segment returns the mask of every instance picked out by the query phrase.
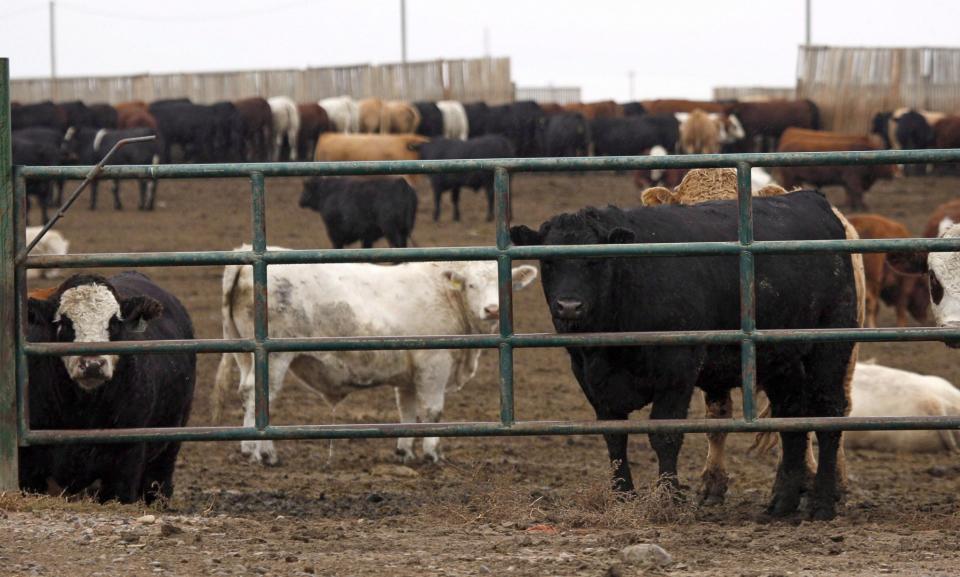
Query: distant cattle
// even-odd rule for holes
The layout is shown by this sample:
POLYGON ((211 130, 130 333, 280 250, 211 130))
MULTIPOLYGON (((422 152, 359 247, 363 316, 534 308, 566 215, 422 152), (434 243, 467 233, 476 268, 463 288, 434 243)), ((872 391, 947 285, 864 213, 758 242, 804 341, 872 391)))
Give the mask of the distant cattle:
POLYGON ((314 102, 306 102, 297 105, 300 118, 300 130, 297 137, 297 158, 307 160, 311 158, 315 150, 317 141, 321 133, 331 130, 330 121, 325 110, 318 104, 314 102))
POLYGON ((696 109, 700 109, 712 113, 720 113, 725 114, 729 112, 733 104, 707 101, 703 101, 679 99, 660 99, 658 100, 646 100, 638 103, 646 113, 655 114, 672 114, 680 112, 689 113, 696 109))
MULTIPOLYGON (((508 158, 514 156, 514 147, 504 136, 489 135, 463 141, 438 138, 419 146, 420 159, 427 160, 471 159, 484 158, 508 158)), ((487 209, 486 220, 490 222, 493 218, 494 193, 493 188, 493 171, 481 171, 461 173, 437 173, 429 175, 434 195, 434 221, 439 220, 441 209, 441 198, 444 191, 450 190, 453 207, 453 219, 458 222, 461 216, 459 207, 460 189, 466 187, 476 190, 484 188, 487 199, 487 209)))
MULTIPOLYGON (((853 376, 851 417, 960 417, 960 391, 946 379, 873 364, 857 363, 853 376)), ((844 435, 846 447, 850 449, 864 449, 911 454, 925 452, 933 453, 946 452, 955 454, 960 451, 960 431, 946 429, 942 430, 929 430, 847 431, 844 435)))
POLYGON ((429 137, 438 137, 443 136, 444 132, 443 115, 436 103, 427 101, 417 101, 412 104, 417 110, 420 117, 420 121, 416 130, 416 134, 429 137))
POLYGON ((325 111, 333 128, 338 132, 345 133, 356 133, 360 132, 359 123, 359 112, 358 103, 349 96, 341 96, 322 99, 319 104, 325 111))
MULTIPOLYGON (((545 258, 540 263, 546 303, 558 333, 735 329, 741 326, 737 308, 721 304, 738 301, 740 286, 735 257, 686 257, 682 265, 660 258, 610 259, 545 258)), ((709 404, 729 397, 729 389, 740 385, 740 347, 692 345, 588 348, 568 347, 574 374, 600 420, 626 420, 631 412, 652 403, 651 419, 685 419, 694 387, 702 388, 709 404)), ((663 206, 628 210, 591 208, 551 218, 536 231, 524 226, 513 227, 510 234, 515 246, 728 241, 737 239, 738 213, 735 201, 718 201, 689 206, 663 206)), ((836 328, 857 326, 857 295, 851 258, 837 252, 760 258, 757 262, 757 328, 836 328)), ((854 343, 805 342, 766 345, 758 354, 757 383, 767 391, 776 417, 844 416, 847 406, 844 385, 854 343)), ((824 197, 813 190, 755 199, 753 205, 758 240, 845 239, 845 229, 824 197)), ((807 432, 781 433, 785 448, 768 511, 776 516, 791 515, 799 506, 807 472, 804 466, 807 432)), ((839 493, 836 463, 840 432, 817 432, 820 462, 810 499, 810 515, 815 519, 833 518, 839 493)), ((649 441, 658 457, 660 483, 677 487, 677 460, 683 434, 652 433, 649 441)), ((605 435, 617 491, 634 490, 627 453, 627 434, 605 435)))
POLYGON ((817 130, 821 128, 819 110, 812 100, 794 100, 792 101, 743 102, 732 105, 731 112, 736 115, 743 127, 745 134, 745 142, 749 145, 756 145, 760 151, 768 151, 777 150, 778 141, 784 131, 791 127, 817 130))
MULTIPOLYGON (((847 196, 847 206, 854 210, 867 210, 863 196, 877 180, 893 178, 897 173, 895 165, 852 165, 850 166, 805 166, 783 167, 774 170, 775 178, 783 186, 788 189, 804 184, 811 184, 817 186, 840 185, 845 188, 847 196)), ((779 152, 851 151, 880 149, 882 145, 875 136, 850 135, 839 133, 790 128, 783 132, 778 149, 779 152)))
POLYGON ((935 238, 940 236, 955 224, 960 223, 960 197, 946 202, 938 206, 931 214, 926 224, 923 232, 923 236, 929 238, 935 238))
POLYGON ((96 128, 96 119, 93 113, 86 104, 78 100, 58 103, 56 106, 64 121, 65 127, 86 128, 96 128))
POLYGON ((938 121, 934 126, 934 144, 935 148, 960 148, 960 116, 947 116, 938 121))
MULTIPOLYGON (((924 115, 912 109, 875 114, 872 123, 872 132, 882 138, 887 148, 901 150, 924 149, 934 146, 935 138, 934 130, 924 115)), ((904 174, 922 174, 926 172, 926 164, 909 164, 904 166, 904 174)))
POLYGON ((661 146, 668 152, 676 151, 679 139, 679 124, 673 114, 648 114, 641 116, 634 116, 622 118, 598 118, 591 123, 591 132, 594 145, 594 154, 598 156, 619 156, 644 154, 657 145, 661 146))
POLYGON ((273 139, 273 119, 272 110, 268 102, 259 96, 233 101, 241 120, 241 127, 240 156, 244 162, 261 161, 269 161, 271 146, 273 139))
POLYGON ((156 119, 149 113, 148 106, 144 101, 131 101, 116 105, 116 107, 118 117, 117 128, 150 128, 157 131, 157 126, 156 119))
POLYGON ((622 106, 611 100, 586 103, 573 103, 564 105, 563 108, 568 112, 573 112, 582 114, 587 120, 593 120, 597 118, 615 118, 624 116, 624 111, 622 106))
POLYGON ((39 102, 40 103, 26 104, 11 108, 10 115, 11 129, 16 130, 29 127, 46 127, 58 130, 62 133, 67 129, 66 118, 54 103, 49 101, 39 102))
POLYGON ((489 107, 486 120, 486 133, 490 135, 497 134, 504 136, 513 143, 516 155, 522 157, 535 157, 543 154, 543 133, 547 118, 536 102, 530 101, 519 101, 509 104, 489 107))
POLYGON ((383 103, 381 115, 380 132, 383 134, 409 134, 416 133, 421 121, 420 114, 418 108, 405 101, 395 100, 390 100, 383 103))
POLYGON ((381 118, 383 102, 380 98, 368 98, 357 101, 357 108, 359 117, 358 121, 359 133, 380 133, 381 118))
POLYGON ((210 150, 211 159, 220 162, 237 162, 242 161, 241 150, 241 144, 243 132, 243 121, 234 103, 227 101, 221 101, 208 106, 212 119, 210 150))
POLYGON ((489 113, 489 106, 483 102, 466 103, 464 107, 467 117, 469 130, 468 137, 471 138, 487 134, 487 120, 489 113))
POLYGON ((268 99, 272 114, 274 140, 272 157, 274 161, 287 160, 297 160, 298 145, 297 140, 300 128, 300 118, 296 103, 287 96, 273 96, 268 99))
MULTIPOLYGON (((499 304, 496 262, 410 262, 387 267, 371 264, 275 265, 268 267, 268 309, 271 337, 329 337, 399 335, 404 336, 482 334, 495 332, 499 316, 499 304)), ((401 423, 435 423, 442 420, 446 394, 460 389, 475 376, 481 349, 435 349, 425 350, 328 351, 270 353, 269 375, 271 402, 276 402, 288 370, 321 395, 334 408, 352 391, 382 386, 394 386, 401 423)), ((250 338, 253 334, 253 276, 249 266, 228 266, 224 269, 222 300, 223 337, 228 338, 250 338)), ((252 353, 224 354, 217 373, 213 404, 217 421, 229 380, 231 360, 239 365, 245 427, 254 426, 254 369, 252 353)), ((272 441, 243 441, 240 449, 255 462, 274 465, 278 458, 272 441)), ((528 286, 538 274, 534 267, 526 265, 513 268, 512 275, 514 291, 528 286)), ((423 439, 423 457, 434 462, 441 458, 436 436, 423 439)), ((414 459, 413 438, 400 438, 397 443, 397 453, 405 462, 414 459)))
POLYGON ((694 109, 679 126, 680 134, 680 145, 681 151, 687 154, 716 154, 720 153, 721 139, 720 134, 721 124, 710 117, 707 113, 700 109, 694 109))
POLYGON ((443 121, 443 137, 450 139, 467 140, 469 133, 469 124, 466 111, 461 102, 450 100, 436 102, 441 113, 443 121))
POLYGON ((104 128, 113 129, 118 128, 119 119, 117 111, 113 106, 105 103, 98 103, 89 105, 89 109, 93 117, 94 123, 94 127, 99 128, 104 128))
MULTIPOLYGON (((154 354, 32 356, 28 358, 29 384, 29 424, 32 429, 68 429, 75 430, 186 426, 189 417, 196 374, 196 353, 190 352, 154 354)), ((138 272, 123 272, 108 279, 97 275, 76 275, 69 278, 47 300, 29 299, 27 306, 27 339, 31 342, 91 343, 95 342, 194 339, 193 327, 187 311, 177 299, 138 272)), ((20 487, 26 491, 47 492, 51 487, 69 494, 81 493, 99 480, 98 501, 117 500, 123 503, 172 497, 173 478, 180 442, 153 442, 147 443, 87 444, 23 447, 20 462, 20 487)))
POLYGON ((544 135, 545 155, 552 157, 564 157, 585 156, 589 154, 591 139, 589 123, 580 113, 564 113, 551 116, 547 119, 544 135))
MULTIPOLYGON (((80 164, 91 165, 97 162, 118 142, 123 139, 157 135, 151 129, 119 129, 115 130, 83 128, 76 131, 67 145, 80 164)), ((117 150, 109 161, 113 165, 134 165, 159 164, 163 147, 162 143, 155 140, 129 144, 117 150)), ((155 203, 157 179, 139 179, 140 194, 138 210, 153 210, 155 203)), ((120 179, 114 179, 113 192, 115 210, 123 209, 119 193, 120 179)), ((98 183, 95 179, 90 186, 90 210, 96 209, 98 183)))
MULTIPOLYGON (((886 253, 863 253, 866 282, 865 300, 866 314, 865 326, 873 328, 877 326, 876 321, 881 300, 896 310, 897 326, 906 326, 908 310, 918 321, 925 322, 928 296, 923 278, 917 275, 901 274, 886 264, 886 253)), ((910 231, 901 223, 877 214, 859 214, 849 216, 848 219, 863 239, 911 238, 910 231)))
MULTIPOLYGON (((60 147, 46 141, 36 140, 19 135, 15 132, 11 138, 12 160, 12 165, 51 166, 57 166, 62 164, 62 153, 60 147)), ((51 180, 28 180, 26 184, 27 202, 27 213, 31 206, 30 197, 36 198, 41 209, 43 223, 48 221, 48 207, 53 203, 51 180)), ((29 215, 26 219, 29 223, 29 215)))
POLYGON ((541 109, 547 116, 551 116, 565 113, 570 112, 564 108, 564 106, 557 103, 551 102, 538 102, 541 109))
POLYGON ((406 247, 415 223, 417 204, 416 191, 402 178, 386 178, 366 179, 329 177, 325 178, 312 178, 305 181, 299 204, 301 208, 309 208, 320 213, 326 226, 327 233, 334 248, 338 249, 357 241, 361 242, 363 248, 371 248, 378 239, 385 238, 391 247, 406 247))
MULTIPOLYGON (((59 231, 51 229, 47 232, 36 246, 30 252, 31 255, 66 255, 69 251, 69 241, 59 231)), ((41 278, 48 279, 57 277, 61 274, 59 269, 27 269, 27 279, 30 280, 41 278)), ((25 231, 27 244, 31 243, 42 230, 42 226, 28 226, 25 231)))
POLYGON ((392 160, 415 160, 419 158, 420 147, 429 140, 418 135, 341 134, 336 133, 324 133, 318 140, 314 160, 332 162, 341 161, 392 160))
POLYGON ((625 103, 622 106, 624 116, 639 116, 647 113, 645 108, 641 102, 634 101, 625 103))
POLYGON ((177 100, 152 102, 148 110, 156 120, 162 143, 161 162, 167 163, 173 162, 173 146, 180 148, 184 162, 210 162, 213 158, 213 146, 215 130, 214 117, 209 107, 177 100))

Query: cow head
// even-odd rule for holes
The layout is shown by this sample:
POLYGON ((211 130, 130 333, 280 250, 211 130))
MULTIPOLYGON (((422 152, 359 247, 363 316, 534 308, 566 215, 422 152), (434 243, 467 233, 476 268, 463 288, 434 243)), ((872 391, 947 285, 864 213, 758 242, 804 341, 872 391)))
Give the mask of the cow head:
MULTIPOLYGON (((52 296, 45 300, 28 299, 28 320, 31 325, 38 325, 39 334, 46 334, 53 341, 85 343, 130 340, 135 334, 144 332, 149 321, 160 316, 162 312, 162 304, 147 296, 135 296, 122 300, 107 279, 97 275, 75 275, 64 282, 52 296)), ((70 378, 85 390, 92 390, 113 379, 119 359, 118 355, 62 356, 62 361, 70 378)))
MULTIPOLYGON (((499 320, 499 299, 497 267, 494 263, 478 261, 459 264, 443 270, 442 275, 452 294, 456 295, 464 307, 471 326, 488 329, 496 325, 499 320)), ((529 264, 512 268, 512 282, 514 290, 520 290, 528 286, 537 276, 537 269, 529 264)))
POLYGON ((326 186, 326 179, 319 177, 312 177, 305 180, 303 184, 303 190, 299 202, 300 208, 310 208, 317 211, 321 209, 323 203, 330 191, 328 186, 326 186))
MULTIPOLYGON (((604 258, 543 258, 541 262, 542 285, 555 328, 560 332, 588 331, 595 322, 601 320, 604 301, 609 298, 607 291, 608 287, 614 286, 614 259, 604 258)), ((593 244, 619 244, 635 242, 635 234, 628 229, 609 225, 600 219, 598 210, 590 208, 575 214, 562 214, 546 222, 536 231, 522 225, 511 228, 511 239, 515 245, 570 245, 593 244)))
MULTIPOLYGON (((930 302, 935 322, 939 327, 960 328, 960 252, 933 252, 929 253, 887 253, 887 261, 898 271, 904 273, 927 273, 929 282, 930 302)), ((941 234, 941 238, 960 238, 960 225, 954 225, 941 234)), ((952 348, 960 348, 960 341, 947 341, 946 344, 952 348)))
POLYGON ((736 115, 732 113, 721 117, 720 132, 720 144, 730 144, 738 142, 746 136, 745 130, 736 115))

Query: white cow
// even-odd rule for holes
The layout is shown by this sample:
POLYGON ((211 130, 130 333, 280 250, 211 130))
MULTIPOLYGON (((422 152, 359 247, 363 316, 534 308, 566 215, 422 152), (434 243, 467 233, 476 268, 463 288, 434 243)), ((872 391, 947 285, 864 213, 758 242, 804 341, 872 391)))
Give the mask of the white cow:
POLYGON ((461 102, 450 100, 436 102, 436 104, 442 114, 444 138, 452 139, 467 140, 469 132, 468 118, 464 107, 461 102))
MULTIPOLYGON (((939 327, 960 328, 960 252, 951 252, 909 253, 887 253, 887 262, 901 273, 914 274, 924 273, 929 275, 931 305, 935 322, 939 327)), ((943 230, 946 223, 941 222, 941 231, 940 238, 960 238, 960 224, 953 225, 943 230)), ((949 341, 945 343, 952 348, 960 348, 960 341, 949 341)))
MULTIPOLYGON (((38 244, 33 249, 30 254, 33 255, 64 255, 68 254, 69 246, 69 241, 59 232, 55 230, 49 230, 38 244)), ((40 278, 54 278, 60 275, 60 269, 28 269, 27 274, 27 279, 30 280, 40 278)), ((38 235, 42 228, 41 226, 28 226, 26 229, 26 241, 28 245, 38 235)))
POLYGON ((319 104, 326 112, 330 121, 335 127, 337 132, 348 133, 359 133, 359 108, 358 103, 349 96, 341 96, 327 98, 320 100, 319 104))
POLYGON ((291 98, 284 96, 275 96, 267 99, 272 112, 274 141, 273 161, 280 161, 283 142, 286 135, 291 160, 297 160, 298 140, 298 135, 300 127, 300 121, 299 112, 296 104, 291 98))
MULTIPOLYGON (((268 268, 269 333, 271 338, 304 337, 446 335, 490 333, 496 329, 499 312, 496 263, 488 262, 425 262, 383 266, 368 264, 273 265, 268 268)), ((270 354, 269 377, 271 403, 281 389, 288 370, 324 397, 333 408, 354 390, 386 385, 395 387, 401 423, 438 422, 443 414, 445 392, 458 390, 475 375, 481 349, 415 350, 282 353, 270 354)), ((222 311, 224 339, 253 337, 253 281, 251 267, 230 265, 224 270, 222 311)), ((217 421, 229 373, 228 355, 233 357, 240 369, 240 391, 244 401, 244 426, 255 425, 253 354, 224 355, 217 374, 214 398, 214 417, 217 421)), ((272 441, 243 441, 240 450, 254 462, 273 464, 278 460, 272 441)), ((516 291, 529 285, 537 276, 536 268, 526 265, 513 268, 513 286, 516 291)), ((405 462, 414 458, 413 438, 399 438, 397 452, 405 462)), ((438 461, 438 438, 423 438, 424 457, 438 461)))
MULTIPOLYGON (((903 370, 872 364, 858 363, 853 376, 851 417, 960 416, 960 391, 943 378, 918 374, 903 370)), ((960 451, 960 432, 953 430, 926 430, 904 431, 848 431, 844 433, 845 447, 855 449, 872 449, 881 451, 926 452, 960 451)))

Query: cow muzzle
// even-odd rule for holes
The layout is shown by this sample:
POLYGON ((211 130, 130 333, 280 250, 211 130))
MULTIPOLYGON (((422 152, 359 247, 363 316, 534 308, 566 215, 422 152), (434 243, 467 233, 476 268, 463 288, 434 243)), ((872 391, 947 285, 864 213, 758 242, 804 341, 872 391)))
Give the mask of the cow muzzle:
POLYGON ((489 305, 484 308, 484 320, 499 320, 499 305, 489 305))
POLYGON ((72 378, 77 382, 79 386, 85 390, 91 390, 103 384, 111 378, 112 366, 105 357, 99 356, 85 356, 77 358, 71 374, 72 378))
POLYGON ((553 316, 558 319, 567 320, 578 320, 582 318, 584 314, 584 309, 582 301, 575 299, 568 299, 562 298, 556 300, 553 307, 553 316))

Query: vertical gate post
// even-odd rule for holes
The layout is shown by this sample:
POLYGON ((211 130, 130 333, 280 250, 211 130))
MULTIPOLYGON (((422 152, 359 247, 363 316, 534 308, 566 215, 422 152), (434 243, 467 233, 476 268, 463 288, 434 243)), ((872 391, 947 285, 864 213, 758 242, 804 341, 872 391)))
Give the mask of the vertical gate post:
MULTIPOLYGON (((494 188, 496 211, 496 242, 498 250, 503 251, 510 247, 509 227, 511 212, 510 185, 510 174, 506 169, 499 167, 494 170, 494 188)), ((513 348, 511 343, 505 342, 499 345, 500 401, 501 424, 508 426, 513 425, 515 421, 513 348)), ((501 253, 497 260, 498 270, 499 329, 501 338, 510 338, 513 334, 512 273, 512 261, 509 255, 501 253)))
POLYGON ((740 299, 741 329, 746 335, 741 342, 742 401, 744 420, 749 421, 755 420, 754 396, 756 380, 756 347, 753 334, 756 328, 755 283, 754 254, 749 248, 753 241, 753 230, 751 165, 746 162, 737 162, 737 169, 739 222, 738 227, 739 243, 741 247, 740 258, 740 299))
POLYGON ((16 375, 16 320, 15 237, 14 213, 16 206, 14 194, 12 162, 11 123, 9 100, 9 59, 0 58, 0 491, 13 491, 18 489, 18 441, 16 375))

